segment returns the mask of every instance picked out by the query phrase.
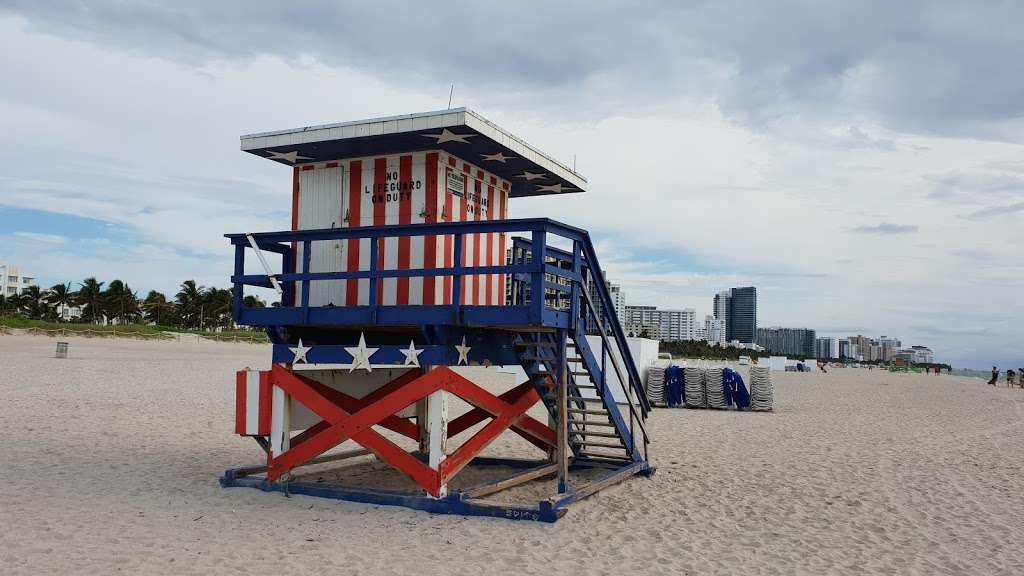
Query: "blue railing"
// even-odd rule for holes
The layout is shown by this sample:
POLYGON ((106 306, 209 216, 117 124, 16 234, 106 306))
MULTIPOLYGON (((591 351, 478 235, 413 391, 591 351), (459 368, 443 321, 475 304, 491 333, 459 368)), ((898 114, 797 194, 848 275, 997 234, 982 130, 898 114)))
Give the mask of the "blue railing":
POLYGON ((625 363, 628 379, 646 409, 646 398, 619 319, 612 311, 613 305, 588 232, 548 218, 375 226, 225 235, 235 247, 233 283, 233 313, 238 324, 262 326, 368 326, 372 325, 415 326, 439 324, 478 326, 542 326, 576 330, 588 311, 581 310, 589 274, 604 312, 597 321, 607 330, 625 363), (449 237, 453 237, 453 263, 450 267, 395 269, 381 267, 377 259, 383 239, 410 237, 449 237), (428 305, 382 305, 379 279, 452 277, 451 303, 428 305), (310 270, 313 242, 370 239, 369 269, 356 271, 316 272, 310 270), (526 240, 514 240, 512 247, 525 250, 526 256, 501 265, 471 266, 462 264, 466 234, 526 234, 526 240), (331 305, 310 305, 310 283, 331 280, 368 280, 368 304, 355 306, 331 305), (492 306, 462 304, 463 277, 492 274, 509 275, 512 297, 510 302, 492 306), (245 274, 246 253, 255 245, 259 250, 281 255, 280 273, 269 274, 245 274), (244 286, 272 288, 276 283, 282 290, 280 307, 250 308, 243 306, 244 286), (547 245, 550 239, 572 246, 568 251, 547 245))

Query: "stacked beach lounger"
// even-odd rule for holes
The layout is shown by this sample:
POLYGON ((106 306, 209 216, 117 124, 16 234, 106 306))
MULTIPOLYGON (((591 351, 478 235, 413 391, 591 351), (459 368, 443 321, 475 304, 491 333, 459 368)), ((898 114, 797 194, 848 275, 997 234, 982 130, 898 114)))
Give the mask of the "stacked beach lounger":
POLYGON ((648 370, 646 390, 648 399, 652 404, 659 405, 666 405, 665 384, 665 367, 650 366, 648 370))
POLYGON ((706 401, 707 407, 712 408, 723 409, 727 408, 723 385, 723 368, 719 367, 712 367, 707 369, 704 374, 706 401))
POLYGON ((705 380, 705 371, 700 368, 694 368, 688 367, 684 369, 684 402, 687 407, 699 408, 703 408, 707 407, 707 392, 705 380))
POLYGON ((749 378, 750 382, 751 410, 760 411, 771 411, 773 408, 773 388, 771 380, 771 374, 768 367, 755 366, 751 366, 749 378))

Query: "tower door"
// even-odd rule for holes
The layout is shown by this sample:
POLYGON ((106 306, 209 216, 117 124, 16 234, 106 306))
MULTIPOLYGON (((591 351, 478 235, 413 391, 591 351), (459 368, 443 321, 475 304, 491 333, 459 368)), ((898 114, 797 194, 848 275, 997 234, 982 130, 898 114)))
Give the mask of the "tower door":
MULTIPOLYGON (((334 167, 300 171, 298 214, 298 229, 303 230, 315 229, 338 228, 345 226, 343 222, 344 182, 343 167, 334 167)), ((310 272, 342 272, 345 259, 345 242, 337 240, 311 242, 310 272)), ((343 306, 345 302, 345 280, 320 280, 311 283, 309 303, 312 306, 343 306)), ((301 243, 298 247, 298 258, 296 269, 300 270, 303 256, 301 243)), ((301 302, 301 282, 298 287, 297 302, 301 302)))

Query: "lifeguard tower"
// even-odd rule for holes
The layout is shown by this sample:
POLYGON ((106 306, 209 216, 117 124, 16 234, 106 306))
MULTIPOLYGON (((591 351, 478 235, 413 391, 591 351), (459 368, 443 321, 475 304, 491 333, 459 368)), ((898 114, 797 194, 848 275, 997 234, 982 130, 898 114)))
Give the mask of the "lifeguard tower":
POLYGON ((452 513, 554 521, 575 501, 636 474, 650 474, 644 422, 650 408, 590 238, 584 230, 544 218, 508 219, 510 198, 586 191, 586 179, 468 109, 456 109, 242 136, 241 149, 292 168, 291 231, 227 234, 234 247, 233 312, 238 324, 265 327, 273 345, 272 369, 237 372, 236 434, 253 437, 266 453, 266 465, 227 470, 221 484, 452 513), (369 483, 319 482, 302 471, 369 454, 401 474, 402 486, 369 483), (480 454, 506 431, 525 439, 536 458, 480 454), (281 305, 254 309, 242 304, 247 286, 275 289, 281 305), (521 367, 526 379, 500 391, 480 376, 495 373, 498 367, 521 367), (529 484, 552 487, 544 497, 528 502, 501 500, 499 493, 529 484), (351 442, 356 450, 334 451, 337 446, 351 442), (461 481, 460 474, 471 470, 474 482, 461 481), (458 415, 455 405, 469 405, 458 415))

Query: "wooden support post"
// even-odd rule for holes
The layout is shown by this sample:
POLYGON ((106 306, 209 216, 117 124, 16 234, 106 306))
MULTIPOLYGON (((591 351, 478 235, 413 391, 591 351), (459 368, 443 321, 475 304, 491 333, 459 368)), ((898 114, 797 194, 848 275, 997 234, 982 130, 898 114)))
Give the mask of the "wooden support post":
POLYGON ((558 411, 557 445, 558 493, 564 493, 568 491, 568 444, 567 440, 568 414, 567 388, 568 384, 567 339, 567 331, 563 329, 558 331, 558 348, 559 378, 557 384, 558 389, 557 393, 558 411))
POLYGON ((430 432, 428 422, 428 399, 424 398, 416 402, 415 409, 416 418, 419 435, 419 451, 423 454, 429 454, 429 444, 430 432))
MULTIPOLYGON (((446 456, 447 410, 447 404, 444 390, 437 390, 429 395, 426 399, 427 407, 427 421, 429 450, 428 455, 428 463, 431 469, 439 471, 446 456)), ((447 495, 447 483, 442 477, 437 497, 443 497, 447 495)))
POLYGON ((275 385, 272 389, 271 430, 270 441, 271 449, 267 460, 277 458, 289 450, 290 446, 291 426, 291 398, 283 389, 275 385))

